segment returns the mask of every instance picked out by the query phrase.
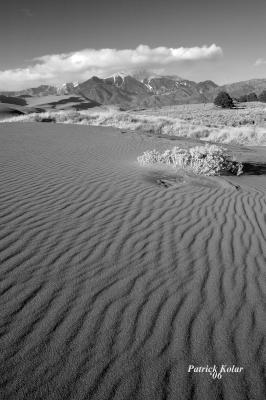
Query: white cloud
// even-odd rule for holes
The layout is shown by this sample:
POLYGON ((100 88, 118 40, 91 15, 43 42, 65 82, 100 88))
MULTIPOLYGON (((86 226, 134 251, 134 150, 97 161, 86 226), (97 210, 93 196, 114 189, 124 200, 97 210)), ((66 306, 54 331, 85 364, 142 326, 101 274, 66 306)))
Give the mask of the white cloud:
POLYGON ((214 60, 222 56, 222 49, 214 44, 207 46, 184 48, 185 47, 173 48, 162 47, 152 48, 146 45, 140 45, 135 49, 126 49, 122 50, 112 49, 86 49, 75 52, 42 56, 34 59, 32 65, 26 68, 22 68, 0 71, 0 90, 12 90, 24 88, 41 84, 58 84, 69 81, 84 80, 93 75, 106 76, 114 72, 123 70, 128 72, 140 69, 167 69, 168 66, 186 62, 195 63, 203 60, 208 61, 214 60))
POLYGON ((258 58, 260 59, 257 59, 254 65, 257 66, 266 65, 266 59, 258 58))

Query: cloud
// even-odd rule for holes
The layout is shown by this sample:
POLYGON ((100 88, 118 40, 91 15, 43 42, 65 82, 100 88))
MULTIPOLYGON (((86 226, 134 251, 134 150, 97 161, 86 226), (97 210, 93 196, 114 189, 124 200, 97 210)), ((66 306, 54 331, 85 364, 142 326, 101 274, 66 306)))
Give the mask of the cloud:
POLYGON ((222 56, 222 49, 214 44, 207 46, 184 48, 185 47, 173 48, 162 47, 152 48, 146 45, 140 45, 135 49, 125 49, 121 50, 113 49, 86 49, 74 52, 49 55, 45 55, 34 59, 32 64, 26 68, 22 68, 0 71, 0 90, 14 90, 36 85, 41 84, 59 84, 64 82, 80 80, 81 81, 87 79, 93 75, 106 76, 114 72, 122 70, 128 72, 144 68, 153 70, 160 69, 166 70, 169 66, 182 63, 196 63, 203 60, 208 61, 213 61, 222 56))
POLYGON ((258 58, 260 59, 257 59, 254 65, 257 66, 266 65, 266 59, 258 58))

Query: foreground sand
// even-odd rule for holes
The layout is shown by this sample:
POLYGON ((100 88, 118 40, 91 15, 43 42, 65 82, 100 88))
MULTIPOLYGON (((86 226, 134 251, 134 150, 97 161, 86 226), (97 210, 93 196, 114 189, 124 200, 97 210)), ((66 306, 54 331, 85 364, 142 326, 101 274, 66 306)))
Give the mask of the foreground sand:
MULTIPOLYGON (((166 139, 154 139, 134 134, 123 134, 113 129, 33 123, 29 124, 5 124, 0 126, 0 236, 1 334, 0 377, 1 399, 89 400, 170 399, 176 400, 251 399, 266 399, 265 367, 266 297, 266 175, 255 176, 251 175, 230 179, 180 179, 176 183, 171 172, 139 168, 135 158, 147 149, 172 147, 175 143, 166 139), (225 374, 221 380, 213 380, 209 374, 187 373, 189 364, 205 366, 226 364, 244 367, 244 373, 225 374)), ((266 151, 244 151, 245 159, 266 160, 266 151)))

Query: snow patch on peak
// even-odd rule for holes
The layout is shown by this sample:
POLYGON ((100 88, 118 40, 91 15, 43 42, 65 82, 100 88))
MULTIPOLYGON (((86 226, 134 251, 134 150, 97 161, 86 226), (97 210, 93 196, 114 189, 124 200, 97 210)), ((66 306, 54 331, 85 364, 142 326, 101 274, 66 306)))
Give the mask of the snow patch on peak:
POLYGON ((150 81, 149 79, 148 83, 145 83, 143 82, 146 87, 147 87, 149 91, 153 91, 153 87, 150 85, 150 81))
POLYGON ((57 94, 60 95, 70 94, 74 91, 72 90, 79 85, 79 82, 67 82, 62 84, 58 86, 57 87, 57 94))
POLYGON ((121 80, 124 81, 124 80, 128 75, 129 77, 129 74, 125 72, 119 72, 112 74, 112 75, 105 78, 106 79, 113 79, 115 83, 115 79, 116 80, 119 78, 123 79, 121 80))

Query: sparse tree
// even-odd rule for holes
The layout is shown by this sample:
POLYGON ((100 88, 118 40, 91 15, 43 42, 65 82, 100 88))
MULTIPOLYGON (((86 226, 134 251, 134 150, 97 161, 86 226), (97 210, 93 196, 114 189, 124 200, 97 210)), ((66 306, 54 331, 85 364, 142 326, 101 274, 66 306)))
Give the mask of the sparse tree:
POLYGON ((248 100, 247 99, 247 95, 243 95, 239 97, 238 100, 240 102, 247 102, 248 100))
POLYGON ((234 107, 234 103, 233 100, 227 92, 220 92, 214 100, 214 104, 223 108, 232 108, 234 107))
POLYGON ((266 102, 266 90, 263 91, 263 92, 259 94, 258 99, 258 100, 262 102, 266 102))
POLYGON ((247 95, 247 102, 259 101, 258 100, 258 98, 256 93, 254 92, 250 93, 247 95))
POLYGON ((249 102, 258 101, 258 98, 256 93, 255 92, 251 92, 251 93, 240 96, 237 100, 240 102, 249 102))

